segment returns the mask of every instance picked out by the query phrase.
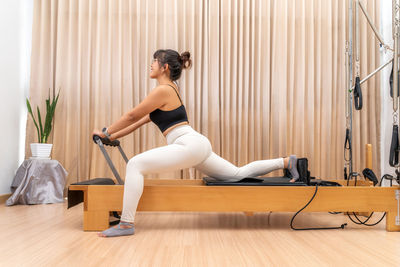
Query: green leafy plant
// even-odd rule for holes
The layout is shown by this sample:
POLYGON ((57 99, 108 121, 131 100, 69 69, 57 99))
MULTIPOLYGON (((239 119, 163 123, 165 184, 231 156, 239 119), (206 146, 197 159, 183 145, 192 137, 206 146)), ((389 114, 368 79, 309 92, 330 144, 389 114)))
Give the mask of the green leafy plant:
POLYGON ((28 111, 32 118, 34 123, 37 130, 38 138, 38 142, 41 143, 46 143, 52 129, 52 123, 55 111, 56 106, 58 101, 60 90, 57 95, 56 97, 53 89, 53 96, 51 100, 50 93, 50 88, 49 90, 49 95, 47 99, 46 100, 46 113, 44 125, 42 125, 40 110, 38 106, 37 108, 38 124, 32 111, 32 110, 30 102, 28 98, 26 100, 28 111))

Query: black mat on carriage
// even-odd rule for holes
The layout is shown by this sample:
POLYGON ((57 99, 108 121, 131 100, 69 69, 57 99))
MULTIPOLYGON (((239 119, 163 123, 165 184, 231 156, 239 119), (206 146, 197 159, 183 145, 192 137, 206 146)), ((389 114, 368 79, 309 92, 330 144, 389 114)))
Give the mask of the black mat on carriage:
POLYGON ((290 178, 286 177, 271 177, 265 178, 247 177, 238 181, 234 182, 230 182, 216 179, 211 177, 204 177, 203 180, 204 181, 206 185, 223 186, 307 186, 307 183, 302 181, 290 182, 290 178))

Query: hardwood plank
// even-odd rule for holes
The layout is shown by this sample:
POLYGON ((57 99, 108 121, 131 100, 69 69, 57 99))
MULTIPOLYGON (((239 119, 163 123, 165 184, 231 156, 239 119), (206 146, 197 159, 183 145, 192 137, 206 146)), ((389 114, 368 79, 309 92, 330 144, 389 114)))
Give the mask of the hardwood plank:
POLYGON ((7 198, 10 198, 12 194, 4 194, 0 195, 0 204, 2 204, 7 203, 5 202, 9 199, 7 198))
MULTIPOLYGON (((135 235, 127 237, 113 238, 99 238, 96 233, 82 231, 82 203, 68 210, 65 204, 0 206, 0 225, 4 226, 0 239, 0 266, 303 266, 398 266, 400 262, 399 246, 400 242, 400 234, 385 231, 385 221, 374 227, 359 226, 351 223, 346 216, 323 213, 302 213, 295 219, 295 227, 324 226, 337 226, 347 221, 348 225, 345 230, 313 231, 292 231, 289 226, 293 213, 280 212, 276 213, 255 212, 253 216, 246 216, 242 213, 220 212, 138 212, 135 221, 135 235)), ((370 221, 375 222, 382 214, 378 213, 370 221)))

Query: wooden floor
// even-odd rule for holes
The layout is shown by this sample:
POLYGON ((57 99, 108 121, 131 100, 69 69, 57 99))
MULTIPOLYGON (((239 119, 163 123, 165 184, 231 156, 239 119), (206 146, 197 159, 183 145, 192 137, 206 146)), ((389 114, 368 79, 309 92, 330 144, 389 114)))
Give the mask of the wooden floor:
MULTIPOLYGON (((136 232, 134 236, 114 238, 98 238, 95 232, 82 232, 82 204, 67 210, 66 203, 57 204, 7 207, 2 203, 0 207, 0 266, 331 266, 335 265, 346 266, 354 265, 361 266, 400 266, 400 232, 385 232, 385 221, 374 227, 362 227, 349 223, 348 228, 344 230, 310 231, 292 231, 289 225, 293 213, 256 213, 252 216, 248 217, 241 213, 153 212, 138 212, 136 216, 136 232)), ((324 213, 307 213, 299 215, 295 222, 296 226, 336 226, 349 220, 341 214, 335 215, 324 213)))

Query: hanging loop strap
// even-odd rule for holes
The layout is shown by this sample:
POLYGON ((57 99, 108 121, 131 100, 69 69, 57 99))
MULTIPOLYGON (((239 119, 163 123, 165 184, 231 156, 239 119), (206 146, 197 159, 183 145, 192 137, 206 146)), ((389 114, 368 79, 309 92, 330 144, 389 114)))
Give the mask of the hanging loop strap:
POLYGON ((393 128, 392 137, 390 149, 389 162, 390 166, 394 167, 398 165, 399 161, 399 142, 398 129, 398 125, 393 125, 393 128))
POLYGON ((354 94, 355 105, 355 109, 357 110, 361 110, 363 105, 362 93, 361 88, 360 82, 360 78, 357 76, 355 80, 355 85, 353 94, 354 94))
POLYGON ((346 162, 351 161, 351 145, 350 134, 350 130, 348 129, 346 129, 346 134, 344 148, 345 152, 343 153, 345 153, 344 157, 346 162), (349 156, 347 159, 346 155, 346 151, 349 151, 349 156))

